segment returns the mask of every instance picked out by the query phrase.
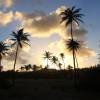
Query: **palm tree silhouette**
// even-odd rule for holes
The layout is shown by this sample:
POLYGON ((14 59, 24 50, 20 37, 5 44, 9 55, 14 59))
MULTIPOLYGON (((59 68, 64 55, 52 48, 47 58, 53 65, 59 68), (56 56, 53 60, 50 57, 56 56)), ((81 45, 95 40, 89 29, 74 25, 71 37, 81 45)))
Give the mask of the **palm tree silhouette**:
POLYGON ((61 68, 62 64, 62 63, 58 63, 58 66, 60 70, 63 69, 61 68))
POLYGON ((37 71, 38 67, 35 63, 32 67, 32 69, 34 72, 37 71))
POLYGON ((47 63, 46 68, 48 68, 49 64, 48 66, 48 61, 51 59, 52 55, 53 54, 48 51, 45 51, 44 55, 43 53, 44 57, 42 58, 46 59, 47 63))
POLYGON ((74 68, 70 65, 68 65, 68 69, 69 71, 73 69, 74 68))
POLYGON ((31 64, 27 64, 29 65, 23 65, 26 67, 24 67, 26 71, 28 71, 32 68, 31 64))
POLYGON ((56 56, 52 56, 51 60, 52 64, 57 65, 58 62, 58 58, 56 56))
MULTIPOLYGON (((15 68, 18 55, 19 48, 22 48, 23 47, 23 43, 24 44, 30 45, 28 44, 29 40, 28 37, 31 36, 27 33, 24 33, 23 30, 25 29, 21 29, 17 31, 17 32, 18 33, 14 32, 11 34, 13 37, 11 40, 15 42, 10 46, 15 46, 16 44, 16 51, 14 65, 13 70, 15 73, 15 68)), ((15 85, 15 78, 13 78, 13 85, 15 85)))
POLYGON ((25 68, 26 67, 21 66, 20 68, 21 72, 23 72, 25 68))
MULTIPOLYGON (((72 42, 73 40, 73 24, 72 26, 73 22, 77 23, 78 26, 79 24, 79 22, 83 22, 81 19, 83 15, 84 14, 81 14, 79 13, 81 9, 79 8, 80 9, 75 9, 75 6, 71 7, 73 8, 67 8, 63 13, 62 11, 60 15, 63 17, 61 17, 62 19, 61 23, 65 21, 66 23, 65 24, 66 28, 69 24, 71 28, 71 33, 70 31, 72 42)), ((73 50, 73 58, 74 70, 75 68, 75 58, 74 60, 75 56, 74 58, 75 55, 73 50)))
POLYGON ((71 51, 73 53, 74 65, 74 77, 75 87, 77 85, 76 80, 76 64, 77 62, 77 66, 78 68, 78 63, 76 55, 76 53, 80 48, 81 46, 79 41, 71 39, 69 39, 66 44, 67 47, 69 51, 71 51))
POLYGON ((7 48, 10 46, 5 45, 7 44, 1 41, 0 44, 0 72, 1 72, 3 67, 2 66, 1 64, 3 56, 4 56, 9 53, 6 52, 10 49, 7 48))
POLYGON ((60 16, 61 14, 61 19, 62 19, 61 23, 64 22, 65 22, 65 24, 66 28, 69 24, 71 27, 71 34, 70 32, 71 36, 72 40, 73 38, 73 24, 72 26, 73 22, 77 23, 78 26, 80 21, 81 22, 83 23, 82 19, 81 21, 82 16, 84 16, 84 15, 79 13, 81 9, 79 8, 80 9, 75 9, 75 6, 71 7, 73 8, 68 8, 63 12, 61 12, 60 16))
MULTIPOLYGON (((65 11, 61 12, 60 16, 61 14, 61 19, 62 19, 61 23, 64 22, 65 22, 65 24, 66 28, 69 24, 71 28, 70 27, 71 31, 70 29, 71 41, 73 42, 74 41, 73 34, 73 22, 77 24, 78 26, 80 21, 81 22, 83 23, 84 22, 80 19, 85 15, 81 14, 80 15, 80 10, 82 9, 78 8, 80 9, 75 9, 75 6, 74 6, 71 8, 70 8, 65 9, 65 11)), ((72 49, 73 58, 74 72, 76 67, 75 64, 75 59, 76 61, 75 56, 75 51, 76 50, 72 49)), ((70 49, 70 48, 69 47, 69 49, 70 49)))
POLYGON ((65 56, 64 53, 60 53, 60 56, 62 60, 64 65, 64 70, 65 68, 65 64, 64 60, 65 56))
MULTIPOLYGON (((76 52, 80 49, 81 45, 80 46, 80 41, 75 40, 71 39, 70 38, 67 42, 66 40, 66 45, 69 51, 73 52, 73 54, 74 60, 78 63, 77 59, 76 58, 76 52)), ((74 62, 75 67, 76 66, 75 62, 74 62)), ((75 69, 76 67, 73 68, 75 69)))

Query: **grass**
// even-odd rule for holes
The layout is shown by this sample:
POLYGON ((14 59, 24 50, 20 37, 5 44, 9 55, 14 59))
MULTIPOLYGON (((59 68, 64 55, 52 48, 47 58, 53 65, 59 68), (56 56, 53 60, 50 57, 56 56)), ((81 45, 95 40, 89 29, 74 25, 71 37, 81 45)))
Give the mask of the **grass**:
POLYGON ((16 82, 16 86, 14 87, 12 87, 8 89, 0 89, 0 100, 41 100, 39 99, 44 100, 100 100, 100 94, 99 90, 98 92, 96 91, 92 91, 78 90, 73 87, 73 82, 71 81, 69 81, 65 79, 17 79, 16 82))

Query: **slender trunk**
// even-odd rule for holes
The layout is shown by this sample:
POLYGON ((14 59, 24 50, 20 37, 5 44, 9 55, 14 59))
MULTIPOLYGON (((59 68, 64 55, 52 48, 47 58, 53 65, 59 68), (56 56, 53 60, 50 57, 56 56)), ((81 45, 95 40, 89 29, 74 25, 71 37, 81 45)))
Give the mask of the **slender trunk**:
POLYGON ((64 71, 65 69, 65 64, 64 59, 62 59, 63 61, 64 67, 64 71))
POLYGON ((75 53, 76 65, 77 63, 77 70, 78 68, 78 61, 75 53))
POLYGON ((71 24, 71 38, 73 41, 73 33, 72 26, 72 22, 71 24))
POLYGON ((48 68, 48 58, 47 60, 47 70, 48 68))
POLYGON ((74 77, 73 75, 74 81, 74 86, 76 87, 77 86, 76 73, 76 65, 75 60, 76 62, 75 57, 75 50, 73 48, 73 59, 74 71, 74 77))
MULTIPOLYGON (((75 51, 74 48, 72 52, 73 56, 73 60, 74 72, 74 77, 73 75, 74 83, 75 88, 77 86, 76 73, 76 69, 75 56, 75 51)), ((73 33, 72 22, 71 23, 71 39, 74 40, 73 37, 73 33)))
POLYGON ((13 86, 15 86, 15 71, 16 67, 15 69, 16 65, 16 64, 18 52, 19 45, 17 44, 16 52, 15 57, 14 65, 13 70, 13 76, 12 83, 13 81, 13 86))
POLYGON ((76 73, 76 87, 78 85, 79 75, 78 65, 78 61, 76 55, 76 54, 75 52, 75 57, 77 66, 76 73))

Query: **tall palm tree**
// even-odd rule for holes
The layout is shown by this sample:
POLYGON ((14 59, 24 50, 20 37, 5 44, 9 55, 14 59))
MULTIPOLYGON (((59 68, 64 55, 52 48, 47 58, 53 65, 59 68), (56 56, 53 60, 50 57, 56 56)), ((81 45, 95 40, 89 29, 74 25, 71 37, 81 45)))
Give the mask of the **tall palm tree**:
MULTIPOLYGON (((30 45, 28 44, 29 40, 28 37, 31 36, 27 33, 22 32, 25 30, 23 29, 21 29, 17 31, 17 34, 16 32, 12 32, 12 34, 10 34, 14 37, 11 39, 14 43, 10 46, 15 46, 16 44, 16 51, 14 63, 13 71, 15 72, 15 68, 18 55, 19 48, 22 48, 23 47, 23 43, 24 44, 30 45)), ((15 77, 13 80, 13 85, 15 85, 15 77)))
MULTIPOLYGON (((61 14, 61 19, 62 19, 61 23, 64 22, 65 22, 65 24, 66 28, 69 24, 71 28, 70 32, 71 36, 71 38, 73 41, 73 24, 72 26, 73 22, 77 23, 78 26, 79 24, 79 22, 84 22, 80 19, 85 15, 81 14, 80 15, 80 10, 82 9, 78 8, 80 9, 75 9, 75 6, 71 7, 73 8, 68 8, 63 12, 61 12, 60 16, 61 14)), ((74 58, 75 55, 73 50, 73 59, 74 69, 75 67, 75 56, 74 58)))
POLYGON ((75 87, 77 85, 76 80, 76 64, 77 62, 77 66, 78 68, 78 63, 76 55, 76 53, 80 48, 81 46, 79 41, 71 39, 69 39, 66 44, 67 47, 69 51, 71 51, 73 53, 74 65, 74 79, 75 87))
POLYGON ((56 56, 52 56, 51 60, 52 64, 57 65, 58 62, 58 58, 56 56))
POLYGON ((52 57, 52 53, 48 52, 50 51, 44 51, 46 52, 42 55, 45 57, 42 58, 46 59, 47 63, 46 67, 47 69, 49 65, 48 62, 51 58, 52 57))
POLYGON ((85 15, 81 14, 80 15, 80 10, 82 9, 78 8, 80 9, 75 9, 75 6, 71 7, 73 8, 68 8, 66 9, 62 12, 61 12, 60 16, 61 14, 61 19, 62 19, 61 23, 64 22, 65 22, 65 24, 66 28, 69 24, 71 28, 71 34, 70 32, 71 36, 72 40, 73 38, 73 24, 72 26, 73 22, 77 23, 78 26, 80 21, 81 22, 83 23, 84 22, 80 19, 85 15))
MULTIPOLYGON (((71 31, 70 29, 71 40, 74 41, 73 34, 73 21, 75 24, 76 22, 78 26, 80 21, 81 22, 83 23, 83 21, 81 19, 84 15, 80 13, 81 9, 79 8, 80 9, 75 9, 75 6, 71 7, 73 8, 68 8, 66 9, 62 12, 61 12, 60 16, 61 14, 61 19, 62 19, 61 23, 64 22, 65 22, 65 25, 66 27, 70 25, 70 27, 71 31)), ((73 56, 73 60, 74 70, 75 72, 75 66, 76 68, 75 63, 75 51, 76 50, 72 49, 73 53, 72 51, 73 56)))
POLYGON ((60 53, 60 56, 62 60, 64 65, 64 70, 65 68, 65 64, 64 60, 65 56, 64 53, 60 53))
POLYGON ((2 69, 2 64, 1 64, 3 56, 4 56, 9 53, 6 52, 10 49, 7 48, 10 46, 5 45, 7 44, 1 41, 0 44, 0 73, 2 69))

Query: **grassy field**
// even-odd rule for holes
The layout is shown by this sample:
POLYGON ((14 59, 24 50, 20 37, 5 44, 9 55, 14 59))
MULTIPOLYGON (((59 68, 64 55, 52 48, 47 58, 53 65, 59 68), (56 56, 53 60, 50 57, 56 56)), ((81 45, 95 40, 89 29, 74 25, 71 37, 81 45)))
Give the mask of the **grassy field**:
POLYGON ((17 82, 16 83, 15 87, 12 87, 8 89, 0 89, 0 100, 100 100, 100 92, 98 91, 83 90, 75 89, 73 85, 73 82, 72 81, 68 81, 64 79, 19 79, 15 81, 17 82))

